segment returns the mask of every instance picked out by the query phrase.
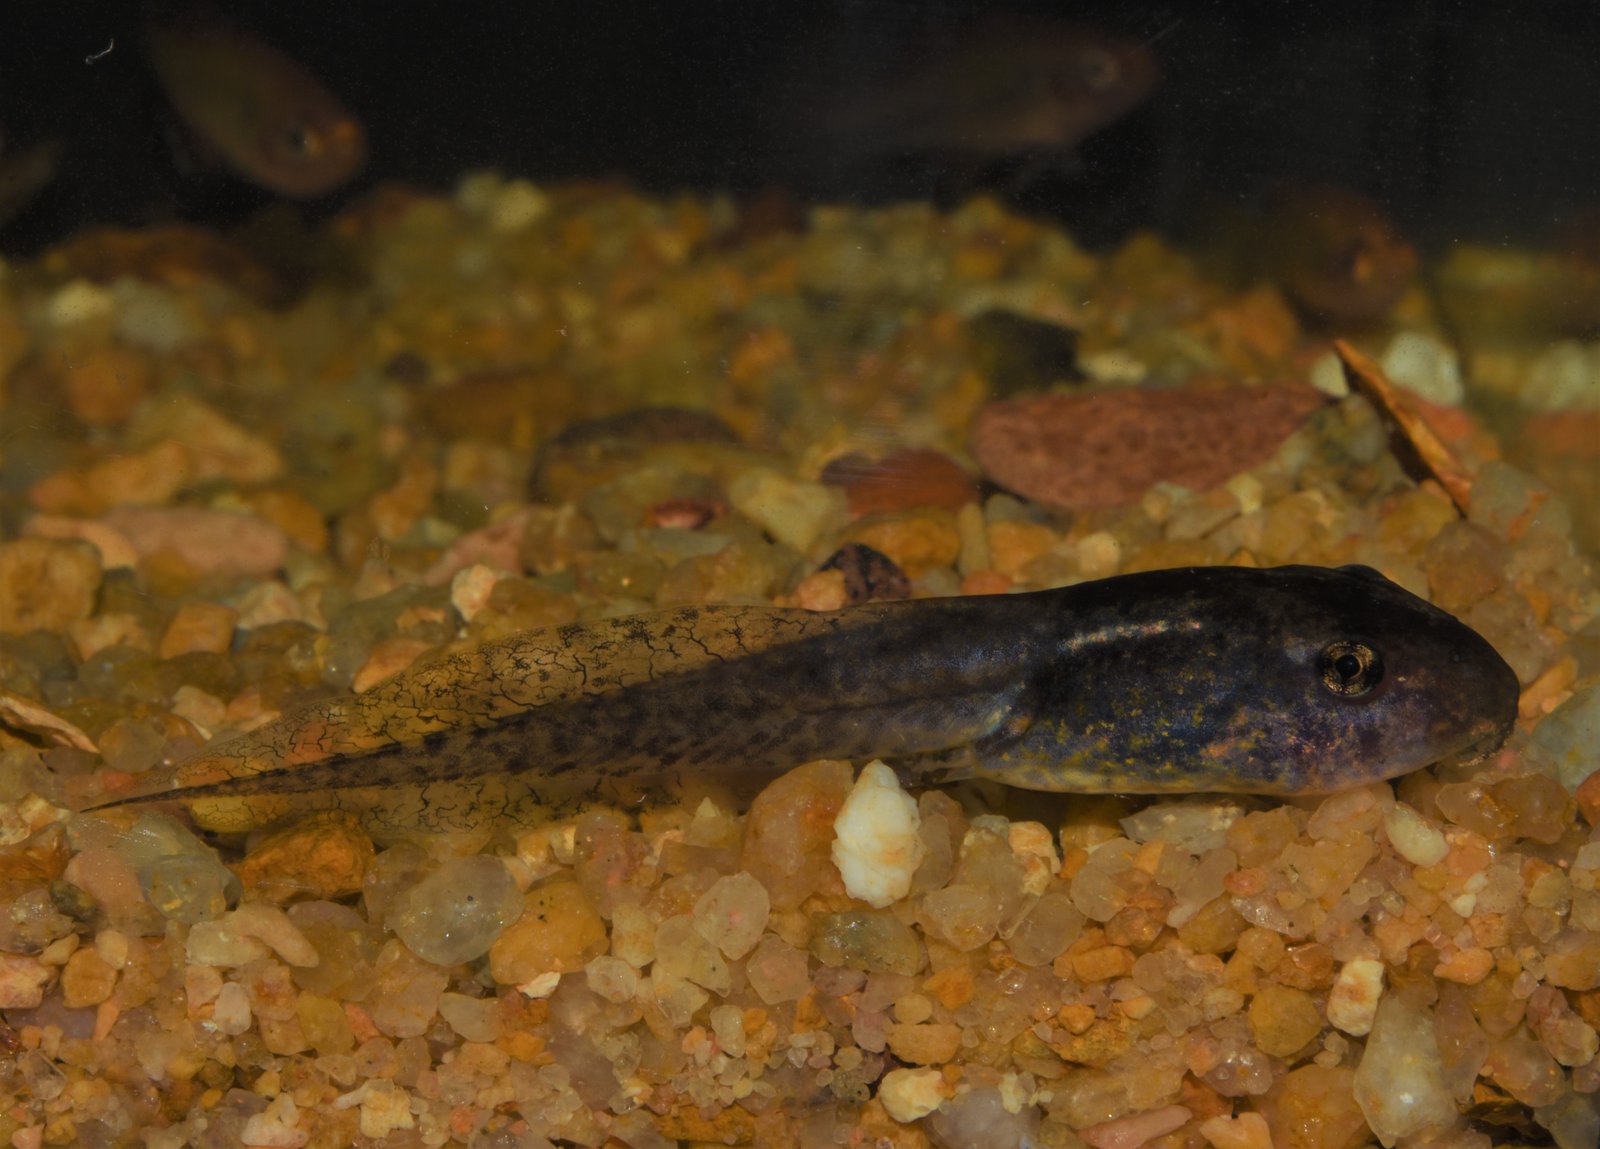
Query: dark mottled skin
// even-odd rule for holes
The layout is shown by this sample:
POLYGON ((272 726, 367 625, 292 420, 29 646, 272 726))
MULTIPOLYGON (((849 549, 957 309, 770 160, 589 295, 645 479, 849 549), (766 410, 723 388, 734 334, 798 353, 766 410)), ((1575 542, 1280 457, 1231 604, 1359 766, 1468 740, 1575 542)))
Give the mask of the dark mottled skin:
POLYGON ((1502 741, 1515 718, 1518 684, 1503 660, 1471 629, 1366 568, 1191 568, 1135 574, 1038 593, 869 604, 826 615, 758 606, 691 608, 519 635, 409 672, 356 698, 315 707, 145 778, 110 804, 170 798, 188 800, 442 782, 501 773, 596 787, 609 780, 702 770, 768 773, 816 758, 883 758, 951 777, 987 777, 1024 788, 1059 791, 1321 793, 1395 776, 1442 759, 1487 753, 1502 741), (1324 684, 1322 651, 1338 642, 1368 644, 1383 660, 1380 681, 1360 697, 1341 696, 1324 684))

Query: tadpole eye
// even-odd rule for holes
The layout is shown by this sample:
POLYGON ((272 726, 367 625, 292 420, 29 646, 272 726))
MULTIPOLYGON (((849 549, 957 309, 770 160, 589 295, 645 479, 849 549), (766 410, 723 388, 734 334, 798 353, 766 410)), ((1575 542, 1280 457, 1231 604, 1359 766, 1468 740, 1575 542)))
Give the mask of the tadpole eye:
POLYGON ((1382 660, 1377 651, 1364 643, 1351 641, 1338 641, 1328 645, 1320 652, 1318 669, 1324 686, 1335 694, 1346 697, 1357 697, 1368 693, 1381 681, 1383 674, 1382 660))

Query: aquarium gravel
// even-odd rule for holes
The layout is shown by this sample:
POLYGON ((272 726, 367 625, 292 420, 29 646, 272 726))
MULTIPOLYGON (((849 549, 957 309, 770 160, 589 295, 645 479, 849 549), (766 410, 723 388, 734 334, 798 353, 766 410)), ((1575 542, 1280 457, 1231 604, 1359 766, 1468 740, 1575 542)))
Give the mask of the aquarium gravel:
MULTIPOLYGON (((812 208, 792 226, 748 227, 732 200, 654 200, 611 186, 542 187, 480 173, 447 197, 385 188, 315 238, 322 272, 280 306, 271 259, 218 237, 151 251, 134 232, 78 240, 0 275, 0 1131, 13 1147, 326 1146, 661 1149, 675 1145, 1170 1149, 1488 1149, 1549 1135, 1561 1149, 1600 1144, 1600 596, 1581 539, 1596 513, 1500 458, 1505 428, 1472 408, 1480 384, 1560 415, 1566 361, 1515 325, 1455 355, 1420 285, 1357 343, 1429 392, 1417 404, 1473 477, 1466 513, 1395 450, 1389 428, 1271 284, 1226 288, 1154 234, 1091 255, 1060 229, 978 199, 956 210, 812 208), (295 814, 244 833, 210 834, 204 809, 152 806, 69 812, 102 787, 329 694, 366 689, 432 653, 530 628, 712 601, 833 608, 874 596, 1002 593, 1175 565, 1369 564, 1477 627, 1512 665, 1523 687, 1517 732, 1493 759, 1319 798, 1077 798, 907 787, 887 767, 822 760, 755 783, 752 797, 694 784, 655 803, 457 813, 442 830, 403 805, 295 814), (1188 411, 1254 410, 1237 389, 1310 386, 1266 443, 1207 415, 1206 488, 1147 481, 1141 443, 1181 443, 1188 411), (1087 417, 1099 468, 1073 466, 1097 497, 1076 504, 1047 458, 1008 468, 984 462, 1087 417), (988 403, 1086 391, 1059 429, 980 414, 988 403), (1133 387, 1185 387, 1185 402, 1164 406, 1133 387)), ((1481 298, 1470 251, 1448 263, 1442 305, 1462 312, 1481 298)))

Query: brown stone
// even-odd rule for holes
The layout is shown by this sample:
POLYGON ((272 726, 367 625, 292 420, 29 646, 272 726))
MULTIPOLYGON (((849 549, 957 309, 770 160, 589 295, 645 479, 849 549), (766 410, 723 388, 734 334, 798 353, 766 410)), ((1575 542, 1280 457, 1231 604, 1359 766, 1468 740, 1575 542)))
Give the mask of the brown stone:
POLYGON ((0 545, 0 632, 22 634, 38 629, 65 630, 71 623, 89 617, 102 576, 97 551, 90 545, 74 541, 25 538, 0 545))
POLYGON ((376 854, 372 842, 352 815, 334 812, 321 815, 264 838, 237 866, 238 877, 246 889, 260 891, 278 902, 292 898, 332 899, 359 892, 367 869, 376 854))

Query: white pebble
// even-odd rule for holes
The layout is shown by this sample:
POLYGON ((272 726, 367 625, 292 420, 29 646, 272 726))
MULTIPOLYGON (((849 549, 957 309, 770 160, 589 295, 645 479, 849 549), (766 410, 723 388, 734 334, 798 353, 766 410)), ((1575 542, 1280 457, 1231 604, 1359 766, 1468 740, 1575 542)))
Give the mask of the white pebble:
POLYGON ((1435 403, 1457 405, 1463 401, 1464 392, 1458 360, 1454 350, 1430 336, 1414 332, 1403 332, 1393 339, 1382 357, 1381 366, 1393 382, 1435 403))
POLYGON ((1330 351, 1314 362, 1309 369, 1308 377, 1311 386, 1320 392, 1334 398, 1342 398, 1349 394, 1348 382, 1344 372, 1342 362, 1335 353, 1330 351))
POLYGON ((1383 992, 1385 966, 1381 961, 1357 958, 1347 962, 1342 966, 1330 993, 1327 1006, 1327 1016, 1330 1023, 1338 1029, 1353 1036, 1363 1036, 1370 1032, 1378 1004, 1383 992))
POLYGON ((866 765, 836 818, 832 856, 841 873, 847 893, 880 909, 904 897, 909 891, 913 875, 922 858, 923 848, 918 833, 920 821, 915 801, 901 788, 893 770, 877 760, 866 765))
POLYGON ((877 1096, 892 1119, 903 1124, 915 1121, 934 1111, 945 1097, 946 1087, 941 1072, 931 1068, 898 1068, 889 1071, 880 1081, 877 1096))
POLYGON ((1429 823, 1417 812, 1406 804, 1396 802, 1385 814, 1385 829, 1391 843, 1399 854, 1415 866, 1434 866, 1449 854, 1449 845, 1443 833, 1429 823))
POLYGON ((561 974, 556 971, 549 971, 540 974, 516 987, 524 996, 532 1000, 548 998, 555 990, 560 982, 561 974))

